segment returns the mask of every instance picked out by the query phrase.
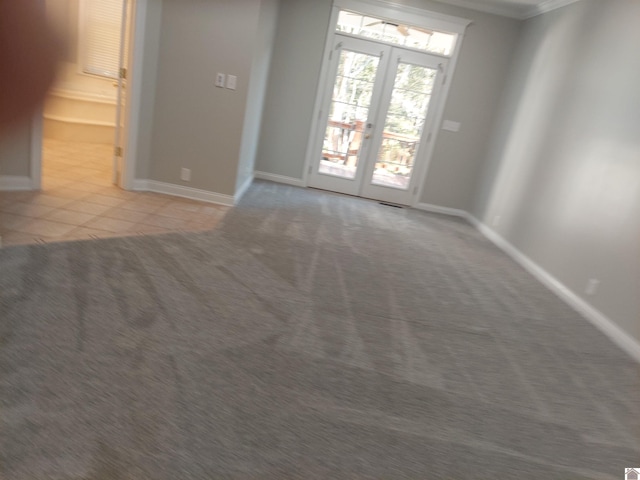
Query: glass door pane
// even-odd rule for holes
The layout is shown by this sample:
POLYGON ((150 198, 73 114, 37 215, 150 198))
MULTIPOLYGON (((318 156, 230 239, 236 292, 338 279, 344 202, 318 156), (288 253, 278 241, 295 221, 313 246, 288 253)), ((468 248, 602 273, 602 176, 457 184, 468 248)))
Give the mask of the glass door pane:
POLYGON ((377 70, 380 59, 378 56, 342 49, 340 55, 329 110, 328 120, 323 143, 322 156, 319 166, 318 173, 349 179, 354 179, 358 168, 363 141, 372 100, 377 70))
POLYGON ((438 69, 399 62, 396 73, 391 98, 385 119, 381 142, 377 156, 371 183, 376 185, 404 190, 408 189, 414 168, 415 160, 426 119, 438 69))

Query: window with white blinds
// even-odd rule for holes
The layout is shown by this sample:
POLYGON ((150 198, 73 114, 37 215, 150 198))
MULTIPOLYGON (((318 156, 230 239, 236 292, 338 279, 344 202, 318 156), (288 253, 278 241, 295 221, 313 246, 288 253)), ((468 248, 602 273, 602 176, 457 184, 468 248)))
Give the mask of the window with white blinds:
POLYGON ((82 72, 112 78, 118 78, 121 32, 122 26, 123 0, 81 0, 80 31, 80 60, 82 72))

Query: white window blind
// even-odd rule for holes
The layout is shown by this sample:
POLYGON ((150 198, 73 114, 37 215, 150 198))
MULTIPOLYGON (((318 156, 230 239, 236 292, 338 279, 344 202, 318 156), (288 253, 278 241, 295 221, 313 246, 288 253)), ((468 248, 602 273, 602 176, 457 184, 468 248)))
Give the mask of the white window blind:
POLYGON ((120 45, 122 22, 123 0, 82 0, 82 13, 80 20, 81 47, 80 51, 82 72, 112 78, 118 78, 120 45))

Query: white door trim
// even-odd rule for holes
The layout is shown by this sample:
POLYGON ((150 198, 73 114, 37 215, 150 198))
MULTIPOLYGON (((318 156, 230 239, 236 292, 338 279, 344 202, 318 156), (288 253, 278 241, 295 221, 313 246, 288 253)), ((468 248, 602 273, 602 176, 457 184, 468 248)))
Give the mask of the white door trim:
POLYGON ((316 95, 310 131, 308 136, 302 182, 305 187, 309 187, 309 176, 312 170, 314 163, 314 156, 320 151, 317 144, 317 133, 320 123, 325 121, 321 118, 322 108, 331 62, 329 56, 333 48, 336 27, 338 19, 339 9, 333 4, 328 33, 326 37, 319 79, 316 85, 316 95))
POLYGON ((128 72, 129 78, 127 85, 129 90, 125 107, 125 120, 126 130, 124 136, 124 150, 122 174, 120 180, 120 186, 126 190, 133 190, 137 160, 136 154, 138 150, 138 137, 140 128, 142 89, 142 67, 144 55, 144 43, 148 0, 134 0, 134 5, 132 22, 133 34, 131 42, 131 54, 129 58, 128 72))
MULTIPOLYGON (((128 83, 129 93, 125 108, 125 120, 126 130, 124 134, 124 142, 123 169, 120 186, 127 190, 133 189, 137 162, 136 154, 138 146, 138 136, 140 128, 142 88, 142 80, 141 76, 143 59, 147 7, 149 0, 133 0, 133 34, 131 48, 131 54, 129 58, 128 75, 130 79, 128 83)), ((41 188, 42 166, 43 111, 41 107, 32 118, 31 127, 30 177, 32 189, 37 190, 41 188)))
POLYGON ((120 162, 118 153, 116 153, 118 149, 124 150, 125 145, 123 141, 125 136, 122 128, 123 124, 123 98, 125 109, 128 98, 125 91, 126 81, 122 74, 122 67, 125 71, 130 70, 130 65, 125 65, 124 63, 127 47, 127 37, 133 27, 133 18, 130 18, 129 11, 132 4, 129 0, 122 0, 122 5, 120 35, 120 41, 118 59, 118 65, 116 103, 116 110, 114 142, 114 150, 112 153, 112 183, 122 186, 122 175, 124 159, 120 162))
POLYGON ((442 121, 451 83, 464 37, 464 33, 471 20, 466 19, 401 5, 385 0, 334 0, 331 17, 326 38, 322 64, 318 83, 310 132, 308 137, 303 176, 303 186, 309 186, 309 174, 313 169, 315 157, 320 150, 317 140, 319 124, 323 121, 321 117, 325 88, 330 65, 329 57, 334 41, 336 26, 340 9, 347 9, 427 28, 437 28, 457 34, 457 40, 453 51, 444 73, 444 84, 439 96, 439 101, 435 106, 434 120, 429 131, 422 132, 425 139, 431 133, 430 141, 426 144, 423 152, 424 158, 420 162, 416 170, 415 175, 419 186, 417 191, 412 197, 411 206, 418 204, 422 196, 430 162, 432 157, 438 133, 442 121))

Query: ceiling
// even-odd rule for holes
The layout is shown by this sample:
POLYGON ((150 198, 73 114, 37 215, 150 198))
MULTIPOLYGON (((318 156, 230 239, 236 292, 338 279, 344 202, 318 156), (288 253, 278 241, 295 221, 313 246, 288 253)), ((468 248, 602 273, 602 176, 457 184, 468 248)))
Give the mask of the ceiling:
POLYGON ((578 1, 579 0, 435 0, 440 2, 486 12, 520 19, 524 19, 532 17, 578 1))

